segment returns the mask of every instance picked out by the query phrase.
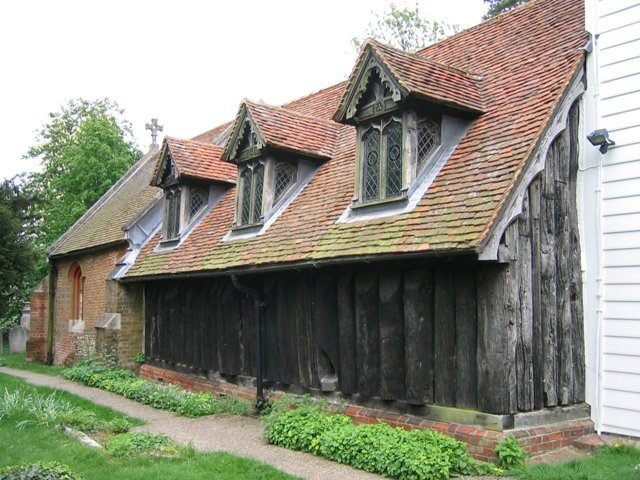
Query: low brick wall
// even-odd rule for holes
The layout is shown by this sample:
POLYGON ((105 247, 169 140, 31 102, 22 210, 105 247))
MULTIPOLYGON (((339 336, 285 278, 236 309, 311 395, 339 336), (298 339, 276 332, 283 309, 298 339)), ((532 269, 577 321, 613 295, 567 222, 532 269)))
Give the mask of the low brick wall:
MULTIPOLYGON (((467 444, 468 450, 474 458, 484 461, 494 461, 496 457, 493 449, 508 436, 514 436, 527 453, 533 456, 570 445, 574 439, 593 433, 594 429, 593 422, 588 419, 576 420, 556 423, 541 427, 517 429, 500 432, 462 424, 434 421, 421 417, 396 413, 353 405, 346 405, 346 413, 358 424, 383 422, 395 427, 410 429, 431 429, 445 434, 467 444)), ((144 363, 140 370, 140 375, 151 380, 175 384, 187 389, 197 391, 205 391, 239 397, 250 400, 255 400, 255 389, 232 384, 223 380, 211 380, 204 377, 175 371, 144 363)), ((271 398, 283 396, 282 392, 268 392, 271 398)), ((335 405, 336 408, 342 409, 345 405, 335 405)))

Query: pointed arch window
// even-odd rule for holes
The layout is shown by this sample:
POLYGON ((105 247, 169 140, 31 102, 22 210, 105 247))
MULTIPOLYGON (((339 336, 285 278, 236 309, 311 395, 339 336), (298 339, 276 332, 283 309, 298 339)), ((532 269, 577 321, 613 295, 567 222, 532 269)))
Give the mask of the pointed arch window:
POLYGON ((240 212, 236 221, 237 225, 252 225, 262 221, 263 211, 263 198, 265 165, 260 161, 255 161, 245 165, 240 175, 240 181, 237 212, 240 212))
POLYGON ((366 128, 361 138, 361 180, 362 202, 369 202, 398 197, 403 194, 403 127, 401 121, 393 117, 386 117, 370 123, 366 128))
POLYGON ((83 316, 83 301, 85 277, 83 276, 81 268, 78 262, 75 262, 70 269, 69 276, 71 288, 71 320, 82 320, 83 316))

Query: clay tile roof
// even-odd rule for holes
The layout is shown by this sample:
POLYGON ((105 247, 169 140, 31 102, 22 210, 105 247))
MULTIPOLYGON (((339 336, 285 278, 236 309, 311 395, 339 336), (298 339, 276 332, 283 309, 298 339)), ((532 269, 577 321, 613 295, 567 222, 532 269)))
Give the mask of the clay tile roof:
POLYGON ((236 167, 222 161, 221 156, 223 151, 223 147, 204 142, 189 140, 185 140, 167 136, 164 141, 169 149, 179 176, 184 177, 231 184, 235 184, 236 178, 236 167))
POLYGON ((268 147, 300 153, 306 155, 323 159, 331 158, 340 126, 333 122, 306 115, 281 107, 257 103, 245 99, 242 101, 232 132, 241 127, 238 123, 243 121, 245 108, 268 147))
POLYGON ((483 75, 471 73, 461 68, 454 67, 428 58, 396 49, 369 39, 373 49, 382 59, 396 77, 399 83, 412 94, 442 104, 454 106, 475 112, 480 113, 485 109, 482 98, 481 89, 483 79, 483 75))
MULTIPOLYGON (((357 260, 367 256, 388 256, 402 254, 444 254, 448 252, 474 253, 484 242, 512 193, 513 188, 524 168, 532 158, 571 82, 582 71, 587 37, 584 27, 584 0, 531 0, 522 6, 431 46, 415 54, 392 55, 378 46, 392 69, 407 82, 412 78, 411 88, 419 89, 419 74, 411 74, 411 68, 428 69, 437 64, 438 75, 450 72, 458 78, 468 78, 461 72, 472 72, 482 76, 480 89, 483 113, 474 119, 469 129, 414 209, 410 212, 349 223, 337 222, 351 203, 354 193, 356 166, 356 129, 348 125, 339 126, 331 159, 321 164, 311 180, 261 235, 229 241, 224 239, 231 228, 235 211, 235 187, 230 188, 197 227, 174 250, 154 251, 160 236, 148 242, 127 274, 129 279, 197 272, 206 273, 280 266, 313 264, 337 260, 357 260)), ((340 103, 346 84, 342 83, 287 104, 285 110, 321 120, 329 119, 340 103)))
POLYGON ((152 153, 144 156, 71 227, 49 248, 48 255, 57 256, 92 248, 100 247, 125 241, 124 226, 162 197, 161 190, 149 184, 157 161, 158 153, 152 153))

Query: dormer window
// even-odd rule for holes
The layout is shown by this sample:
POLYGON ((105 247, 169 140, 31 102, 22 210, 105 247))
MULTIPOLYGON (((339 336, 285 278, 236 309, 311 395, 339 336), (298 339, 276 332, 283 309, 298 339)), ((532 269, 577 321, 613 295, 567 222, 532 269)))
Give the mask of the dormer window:
POLYGON ((342 220, 350 221, 358 217, 390 214, 414 208, 419 200, 413 193, 423 195, 437 172, 441 168, 474 115, 482 114, 481 77, 441 63, 383 45, 373 40, 367 40, 361 51, 334 116, 334 121, 356 126, 356 171, 353 201, 342 220))
POLYGON ((261 234, 285 211, 288 205, 308 183, 323 161, 331 159, 338 131, 336 125, 328 121, 305 116, 285 109, 243 100, 241 104, 222 157, 225 161, 236 165, 239 179, 236 191, 236 211, 231 231, 226 238, 230 240, 261 234))
POLYGON ((179 244, 202 218, 209 207, 219 200, 229 187, 235 183, 235 169, 220 159, 223 148, 208 143, 165 137, 160 156, 153 179, 152 184, 163 189, 164 195, 161 248, 173 247, 179 244))

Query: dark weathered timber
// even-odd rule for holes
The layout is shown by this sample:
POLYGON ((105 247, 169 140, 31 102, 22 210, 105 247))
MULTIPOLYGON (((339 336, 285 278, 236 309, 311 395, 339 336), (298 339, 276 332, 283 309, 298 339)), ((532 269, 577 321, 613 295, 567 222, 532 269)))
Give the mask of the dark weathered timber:
POLYGON ((570 266, 568 261, 571 257, 570 248, 570 230, 568 182, 569 178, 568 139, 568 131, 566 130, 556 140, 556 153, 550 158, 554 163, 553 167, 555 187, 555 203, 554 207, 556 240, 555 244, 556 266, 556 307, 558 327, 557 353, 558 377, 557 394, 559 405, 567 405, 573 397, 573 360, 572 345, 573 337, 570 300, 569 296, 570 286, 570 266))
POLYGON ((556 293, 556 260, 555 251, 556 247, 555 216, 555 173, 554 168, 556 164, 554 156, 559 154, 558 142, 554 141, 547 154, 546 165, 542 177, 540 220, 541 284, 541 306, 542 334, 544 341, 543 370, 544 406, 554 406, 558 404, 557 385, 558 372, 557 357, 557 316, 556 293))
POLYGON ((456 357, 456 406, 464 408, 477 408, 477 338, 475 269, 467 267, 456 267, 455 272, 455 291, 456 357))
POLYGON ((433 274, 431 269, 409 270, 404 275, 404 314, 405 334, 406 398, 408 403, 416 405, 429 404, 433 403, 433 360, 434 342, 433 333, 434 315, 433 311, 434 299, 433 274))
POLYGON ((519 238, 517 221, 515 221, 506 229, 505 236, 510 262, 505 274, 506 275, 505 284, 502 319, 505 352, 502 361, 507 363, 504 368, 507 374, 505 379, 507 395, 508 413, 516 413, 517 407, 516 349, 518 325, 520 321, 519 317, 521 312, 519 290, 521 279, 518 248, 519 238))
POLYGON ((221 353, 222 359, 222 373, 226 375, 237 375, 241 373, 240 344, 240 330, 242 323, 239 298, 239 293, 235 287, 228 281, 224 287, 222 299, 222 303, 223 307, 220 312, 223 318, 224 332, 224 338, 223 349, 221 353))
POLYGON ((314 312, 313 314, 318 350, 319 375, 321 377, 337 374, 340 361, 339 357, 338 320, 337 305, 338 307, 336 279, 335 275, 328 275, 320 275, 315 279, 314 292, 314 312))
POLYGON ((541 176, 537 176, 530 185, 528 190, 529 202, 529 211, 531 226, 532 264, 532 280, 531 284, 532 300, 532 323, 533 345, 533 372, 534 394, 534 409, 540 409, 544 407, 544 382, 543 378, 544 362, 544 340, 542 330, 542 281, 541 276, 542 254, 540 248, 540 240, 541 236, 540 229, 541 187, 541 176))
POLYGON ((318 361, 317 358, 317 350, 313 317, 313 285, 309 276, 302 276, 296 279, 295 283, 292 287, 293 295, 291 299, 293 301, 295 310, 294 317, 297 323, 295 343, 298 349, 298 361, 297 368, 298 372, 299 384, 305 387, 319 387, 319 382, 317 372, 318 361))
POLYGON ((379 281, 379 296, 380 300, 379 311, 380 333, 380 397, 384 400, 399 400, 405 398, 404 351, 404 326, 402 296, 402 273, 392 271, 381 274, 379 281))
POLYGON ((434 367, 435 387, 434 396, 436 405, 456 405, 457 380, 456 363, 456 332, 455 289, 453 268, 446 266, 442 266, 435 269, 435 295, 434 318, 434 336, 436 340, 434 347, 434 367))
POLYGON ((533 322, 532 271, 531 224, 529 212, 530 208, 528 192, 524 194, 522 212, 518 219, 518 256, 517 260, 520 277, 519 288, 519 313, 518 317, 516 351, 516 367, 517 389, 518 411, 528 411, 534 409, 534 383, 533 360, 534 341, 533 322))
POLYGON ((266 305, 263 311, 263 342, 264 350, 263 354, 264 364, 264 378, 271 381, 280 381, 279 343, 278 316, 276 281, 274 277, 268 277, 263 283, 263 297, 266 301, 266 305))
POLYGON ((570 279, 569 294, 570 300, 573 336, 572 340, 573 350, 573 387, 574 395, 573 402, 578 403, 585 401, 585 361, 583 302, 580 246, 577 205, 576 201, 577 195, 577 175, 579 163, 579 154, 580 138, 579 134, 580 114, 580 101, 577 101, 571 108, 568 121, 570 153, 569 158, 569 195, 570 207, 569 211, 570 233, 570 255, 568 260, 570 264, 570 279))
POLYGON ((216 328, 215 309, 215 304, 218 297, 219 285, 219 281, 208 282, 204 291, 202 300, 203 304, 203 317, 208 327, 205 331, 203 342, 203 350, 205 354, 205 369, 215 372, 219 370, 216 339, 218 336, 216 328))
POLYGON ((284 276, 279 276, 277 283, 277 298, 278 312, 277 310, 279 343, 281 382, 287 384, 300 384, 297 375, 298 351, 295 341, 296 333, 295 309, 294 311, 293 302, 290 302, 291 294, 290 287, 292 283, 284 276))
POLYGON ((242 323, 241 335, 242 357, 242 366, 241 370, 243 375, 255 376, 255 355, 256 321, 254 300, 244 293, 240 293, 240 300, 242 323))
POLYGON ((157 289, 145 286, 145 292, 144 299, 146 307, 145 310, 145 333, 144 337, 145 347, 145 355, 150 358, 154 359, 158 359, 157 352, 157 340, 158 336, 157 325, 157 318, 158 314, 157 303, 157 289))
POLYGON ((356 393, 358 388, 357 379, 356 344, 356 330, 353 277, 352 273, 344 273, 339 276, 337 284, 337 306, 339 341, 339 354, 340 362, 338 368, 338 378, 340 389, 344 394, 351 394, 356 393))
POLYGON ((355 279, 355 306, 356 328, 356 345, 358 372, 358 392, 364 396, 373 396, 379 394, 379 363, 380 359, 379 352, 379 322, 378 315, 379 311, 378 280, 377 273, 368 271, 357 273, 355 279))
MULTIPOLYGON (((517 287, 516 262, 512 261, 508 264, 487 264, 479 267, 477 289, 478 297, 478 406, 480 410, 498 414, 514 413, 517 407, 515 373, 515 343, 517 287), (494 393, 502 392, 499 396, 494 393)), ((503 242, 512 259, 515 240, 517 236, 517 226, 513 223, 506 230, 503 242)))

